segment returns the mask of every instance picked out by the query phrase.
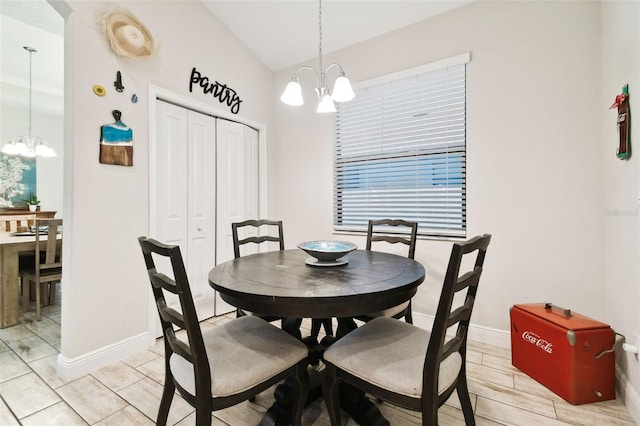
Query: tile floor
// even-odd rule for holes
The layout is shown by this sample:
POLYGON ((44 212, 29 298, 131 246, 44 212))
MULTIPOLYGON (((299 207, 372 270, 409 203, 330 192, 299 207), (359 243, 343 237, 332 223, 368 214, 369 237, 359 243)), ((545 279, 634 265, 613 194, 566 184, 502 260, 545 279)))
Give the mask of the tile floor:
MULTIPOLYGON (((21 324, 0 331, 0 425, 66 425, 153 425, 156 416, 162 389, 164 361, 162 341, 148 350, 71 382, 65 382, 56 375, 56 359, 60 346, 60 305, 44 307, 42 322, 36 322, 33 310, 21 316, 21 324)), ((635 424, 620 400, 574 406, 567 403, 530 378, 511 366, 509 350, 493 346, 469 342, 468 354, 468 376, 477 425, 541 425, 631 425, 635 424)), ((273 390, 263 392, 254 402, 248 402, 214 413, 212 425, 244 426, 258 424, 263 413, 273 402, 273 390)), ((420 425, 420 417, 415 413, 382 402, 379 408, 392 425, 420 425)), ((169 424, 183 426, 195 424, 194 411, 183 399, 175 397, 169 416, 169 424)), ((456 394, 439 411, 441 425, 462 425, 464 422, 456 394)), ((324 404, 320 401, 306 408, 303 425, 330 425, 324 404)), ((203 321, 203 327, 214 327, 221 321, 228 321, 228 316, 203 321)), ((354 425, 353 421, 343 416, 343 424, 354 425)))

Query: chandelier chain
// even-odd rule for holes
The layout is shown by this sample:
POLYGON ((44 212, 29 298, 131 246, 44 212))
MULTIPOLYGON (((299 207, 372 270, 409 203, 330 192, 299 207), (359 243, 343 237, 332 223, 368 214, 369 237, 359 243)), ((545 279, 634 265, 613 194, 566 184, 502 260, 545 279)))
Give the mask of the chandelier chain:
POLYGON ((29 116, 28 135, 31 140, 32 122, 32 54, 34 50, 32 49, 27 49, 29 52, 29 116))
POLYGON ((324 74, 322 60, 322 53, 323 55, 322 46, 322 35, 323 37, 322 30, 322 0, 319 0, 319 16, 318 20, 319 32, 319 60, 320 70, 321 74, 324 74))

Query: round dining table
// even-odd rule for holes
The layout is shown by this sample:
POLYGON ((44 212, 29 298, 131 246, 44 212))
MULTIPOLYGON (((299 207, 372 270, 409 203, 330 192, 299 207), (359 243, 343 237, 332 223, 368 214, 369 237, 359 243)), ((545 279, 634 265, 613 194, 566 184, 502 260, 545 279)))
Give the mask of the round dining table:
MULTIPOLYGON (((287 327, 283 320, 283 328, 300 338, 299 327, 302 318, 338 318, 337 339, 357 326, 353 317, 390 308, 409 300, 415 295, 417 288, 425 279, 425 268, 418 262, 409 258, 387 253, 367 250, 352 251, 342 258, 346 263, 338 265, 320 264, 300 249, 294 249, 259 253, 238 258, 216 265, 209 273, 209 283, 226 302, 242 310, 269 316, 293 319, 295 325, 287 327)), ((368 402, 362 393, 353 390, 343 393, 352 395, 351 400, 343 402, 343 407, 360 425, 380 425, 388 424, 374 405, 368 402)), ((275 402, 260 425, 279 424, 283 417, 275 414, 282 412, 275 402)), ((331 338, 322 341, 332 342, 331 338)))
POLYGON ((300 249, 294 249, 253 254, 228 261, 213 268, 208 275, 210 284, 226 302, 240 309, 271 316, 306 318, 352 317, 393 307, 409 300, 415 295, 418 286, 425 280, 425 268, 415 260, 392 254, 367 250, 356 250, 346 255, 347 263, 339 266, 321 266, 316 262, 306 262, 311 257, 300 249))

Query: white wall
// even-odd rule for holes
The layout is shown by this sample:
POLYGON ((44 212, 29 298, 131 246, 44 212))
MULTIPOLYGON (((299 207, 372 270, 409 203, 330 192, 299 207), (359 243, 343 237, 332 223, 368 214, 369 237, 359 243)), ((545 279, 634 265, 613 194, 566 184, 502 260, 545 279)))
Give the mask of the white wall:
MULTIPOLYGON (((482 329, 509 332, 509 309, 513 304, 548 301, 610 324, 615 329, 629 334, 640 329, 638 286, 638 157, 626 162, 615 159, 615 114, 607 109, 625 81, 638 84, 638 2, 603 2, 604 18, 602 24, 600 2, 500 2, 480 1, 330 55, 324 63, 339 62, 354 83, 469 51, 473 57, 467 69, 467 166, 468 234, 493 233, 472 324, 482 329), (631 213, 622 217, 607 213, 616 210, 631 213)), ((308 105, 298 109, 281 104, 276 107, 276 137, 272 149, 271 188, 272 216, 282 218, 287 226, 287 247, 308 239, 332 237, 332 119, 314 113, 312 93, 306 92, 308 105)), ((434 313, 451 245, 447 241, 423 240, 418 243, 416 258, 426 266, 427 278, 414 299, 413 308, 418 317, 434 313)), ((618 355, 618 375, 637 405, 638 364, 627 355, 618 355)), ((273 82, 281 91, 296 68, 277 73, 273 82)), ((364 246, 364 237, 337 235, 364 246)), ((310 89, 312 80, 301 82, 310 89)))
MULTIPOLYGON (((606 308, 609 319, 618 332, 626 336, 629 343, 634 343, 634 334, 640 330, 640 241, 639 203, 640 193, 640 129, 638 118, 640 107, 640 2, 602 2, 602 95, 600 112, 603 125, 600 148, 604 166, 604 206, 603 211, 605 231, 605 286, 605 293, 602 302, 606 308), (631 140, 632 154, 629 160, 618 160, 615 154, 618 140, 616 125, 617 111, 608 109, 624 84, 629 84, 632 119, 631 140)), ((618 352, 616 360, 620 374, 626 376, 630 387, 620 389, 623 399, 630 412, 635 416, 636 422, 640 423, 640 362, 630 353, 618 352)))
POLYGON ((226 107, 200 89, 189 94, 190 74, 194 66, 210 79, 219 81, 236 90, 242 100, 239 114, 261 123, 270 122, 271 90, 271 72, 218 22, 199 2, 146 1, 142 2, 101 2, 67 1, 73 12, 66 20, 65 75, 67 86, 66 122, 65 195, 65 250, 64 282, 62 321, 62 353, 59 363, 70 369, 94 355, 94 351, 109 349, 122 357, 121 346, 147 331, 149 284, 137 238, 149 232, 148 88, 150 84, 217 108, 226 107), (149 60, 119 59, 108 50, 101 30, 101 18, 105 12, 118 7, 127 9, 145 24, 158 42, 158 54, 149 60), (134 167, 106 165, 98 163, 100 127, 114 121, 111 112, 114 108, 122 111, 122 121, 133 129, 134 167), (124 93, 114 92, 113 85, 118 69, 122 74, 124 93), (101 84, 108 91, 105 97, 96 97, 92 91, 93 84, 101 84), (130 103, 133 93, 139 97, 138 103, 130 103))
MULTIPOLYGON (((468 236, 487 232, 493 234, 473 323, 502 330, 509 329, 508 309, 515 303, 550 301, 607 321, 603 303, 602 163, 600 157, 600 96, 599 3, 590 2, 483 2, 474 3, 423 22, 352 47, 330 56, 324 63, 339 62, 354 83, 469 51, 473 55, 467 71, 467 164, 468 236)), ((278 104, 276 119, 277 136, 272 146, 273 163, 282 165, 271 169, 273 217, 282 217, 287 225, 287 246, 304 240, 329 237, 332 231, 332 127, 332 119, 315 114, 311 104, 300 109, 278 104)), ((451 245, 447 241, 421 240, 415 255, 427 268, 427 278, 414 301, 414 311, 433 314, 451 245)), ((294 69, 277 74, 275 84, 283 88, 294 69)), ((350 237, 362 245, 365 238, 350 237)))

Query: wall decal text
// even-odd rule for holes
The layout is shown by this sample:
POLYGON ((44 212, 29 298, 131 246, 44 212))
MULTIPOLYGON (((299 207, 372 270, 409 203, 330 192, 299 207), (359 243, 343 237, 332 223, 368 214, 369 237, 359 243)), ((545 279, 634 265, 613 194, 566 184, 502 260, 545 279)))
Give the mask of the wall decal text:
POLYGON ((199 85, 203 90, 203 94, 212 94, 213 97, 218 99, 220 103, 225 103, 229 106, 232 113, 237 114, 240 108, 240 104, 242 101, 236 92, 228 86, 217 81, 211 82, 208 77, 204 76, 194 67, 192 70, 191 75, 189 91, 192 93, 194 84, 199 85))

